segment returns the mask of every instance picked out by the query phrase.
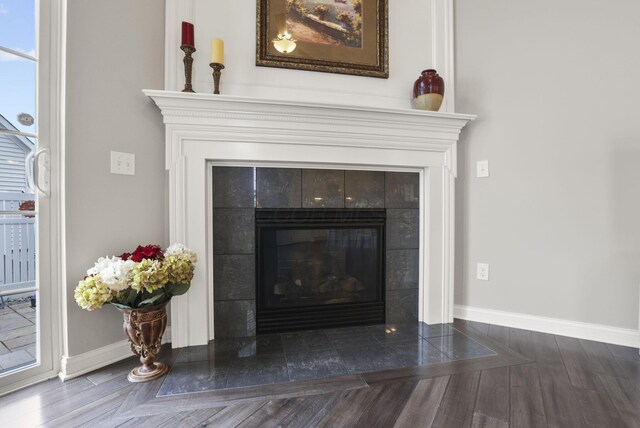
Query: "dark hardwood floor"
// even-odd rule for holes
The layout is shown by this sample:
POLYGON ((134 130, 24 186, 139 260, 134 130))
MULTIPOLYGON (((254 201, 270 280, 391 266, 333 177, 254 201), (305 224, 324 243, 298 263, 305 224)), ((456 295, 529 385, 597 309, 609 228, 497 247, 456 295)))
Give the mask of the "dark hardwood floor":
MULTIPOLYGON (((155 396, 163 380, 142 384, 130 384, 125 377, 134 360, 128 359, 88 375, 65 382, 51 380, 0 398, 0 426, 13 427, 31 426, 154 427, 212 426, 217 427, 430 427, 640 427, 640 357, 636 349, 473 322, 455 321, 456 328, 495 351, 497 355, 437 365, 294 383, 162 397, 155 396)), ((176 353, 166 349, 163 360, 171 361, 176 358, 176 353)))

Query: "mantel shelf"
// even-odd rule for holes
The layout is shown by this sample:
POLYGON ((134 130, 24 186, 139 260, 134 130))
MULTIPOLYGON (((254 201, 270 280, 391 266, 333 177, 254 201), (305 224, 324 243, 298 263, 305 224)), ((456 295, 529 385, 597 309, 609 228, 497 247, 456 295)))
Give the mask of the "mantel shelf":
POLYGON ((175 91, 155 90, 146 89, 142 92, 156 102, 162 100, 163 105, 171 104, 175 106, 181 105, 186 108, 190 105, 196 106, 210 105, 211 108, 217 108, 221 106, 235 106, 239 105, 252 106, 256 109, 265 108, 294 108, 304 110, 327 110, 341 112, 347 115, 351 112, 358 112, 421 118, 452 119, 466 122, 476 119, 476 115, 469 114, 436 112, 413 109, 396 109, 373 107, 357 105, 316 103, 304 101, 291 101, 219 94, 188 93, 175 91), (173 100, 172 104, 169 100, 173 100))
MULTIPOLYGON (((236 138, 238 134, 253 135, 253 141, 268 141, 277 141, 282 144, 302 145, 319 142, 326 145, 339 145, 356 147, 373 146, 383 149, 430 150, 437 152, 450 152, 455 145, 463 128, 477 116, 466 114, 431 112, 408 109, 393 109, 361 106, 287 101, 224 95, 189 93, 159 90, 143 90, 144 94, 153 100, 161 111, 167 130, 198 132, 207 130, 211 141, 217 138, 236 138)), ((181 152, 169 143, 171 147, 167 147, 167 169, 181 152)), ((451 157, 446 165, 455 173, 455 162, 451 157)), ((455 148, 451 156, 455 157, 455 148)))

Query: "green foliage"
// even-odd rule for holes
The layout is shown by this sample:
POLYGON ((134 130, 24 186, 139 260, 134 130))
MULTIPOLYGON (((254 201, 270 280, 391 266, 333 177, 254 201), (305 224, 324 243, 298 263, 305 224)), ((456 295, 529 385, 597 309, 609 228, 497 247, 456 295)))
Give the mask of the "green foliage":
POLYGON ((358 15, 355 19, 351 14, 344 12, 339 12, 336 17, 336 18, 347 31, 347 33, 345 36, 345 41, 347 45, 354 47, 361 47, 362 27, 362 17, 358 15))
POLYGON ((362 0, 351 0, 351 4, 353 9, 355 13, 361 17, 362 15, 362 0))
POLYGON ((116 297, 115 301, 108 302, 121 309, 140 308, 154 306, 168 302, 172 297, 185 294, 190 289, 190 283, 167 283, 163 288, 157 289, 150 292, 143 290, 140 292, 133 290, 126 292, 126 291, 116 297))
POLYGON ((358 35, 358 39, 362 38, 361 37, 362 31, 362 16, 357 16, 355 20, 354 21, 354 29, 355 31, 358 35))
POLYGON ((112 302, 109 303, 116 307, 122 309, 131 309, 131 307, 123 304, 112 302))
POLYGON ((138 296, 138 292, 135 290, 131 290, 126 300, 126 305, 130 307, 133 307, 138 296))
POLYGON ((141 301, 139 304, 139 307, 144 307, 157 305, 165 302, 169 300, 170 300, 171 296, 166 294, 164 291, 146 299, 141 301))
POLYGON ((190 283, 182 284, 172 284, 170 283, 165 287, 168 293, 174 296, 185 294, 189 289, 190 287, 190 283))

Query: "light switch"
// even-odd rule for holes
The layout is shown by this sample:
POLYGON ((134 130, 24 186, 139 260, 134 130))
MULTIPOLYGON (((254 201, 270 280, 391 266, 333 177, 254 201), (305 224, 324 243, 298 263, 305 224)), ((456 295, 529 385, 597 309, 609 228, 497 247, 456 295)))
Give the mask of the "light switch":
POLYGON ((135 175, 135 154, 111 151, 111 173, 116 174, 131 175, 135 175))
POLYGON ((489 264, 487 263, 477 263, 477 279, 487 281, 489 280, 489 264))
POLYGON ((480 161, 477 161, 477 177, 480 178, 484 178, 489 177, 489 165, 488 160, 484 160, 480 161))

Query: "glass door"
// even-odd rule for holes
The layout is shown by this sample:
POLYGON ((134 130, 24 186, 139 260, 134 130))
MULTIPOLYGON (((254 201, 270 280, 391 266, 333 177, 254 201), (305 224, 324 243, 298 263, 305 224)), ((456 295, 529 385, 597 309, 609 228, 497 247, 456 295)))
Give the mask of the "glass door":
POLYGON ((49 241, 48 220, 49 202, 49 152, 39 139, 42 128, 39 117, 46 106, 40 93, 43 86, 39 74, 43 66, 39 57, 39 40, 45 40, 39 29, 40 2, 35 0, 0 0, 0 392, 8 386, 53 369, 51 294, 50 285, 55 282, 40 273, 43 261, 48 263, 47 251, 43 251, 49 241))

